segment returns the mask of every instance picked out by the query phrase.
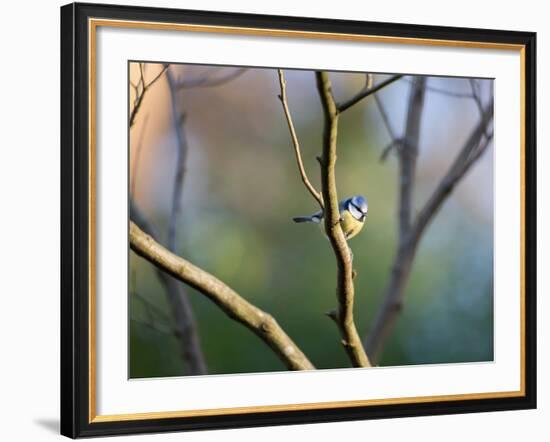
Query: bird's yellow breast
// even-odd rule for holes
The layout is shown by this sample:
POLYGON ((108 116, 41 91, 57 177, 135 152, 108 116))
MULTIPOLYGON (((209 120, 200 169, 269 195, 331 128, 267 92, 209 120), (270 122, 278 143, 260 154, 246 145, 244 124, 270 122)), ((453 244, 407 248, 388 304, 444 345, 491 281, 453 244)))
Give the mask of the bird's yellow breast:
MULTIPOLYGON (((347 239, 351 239, 359 233, 363 227, 364 221, 360 221, 353 217, 350 212, 346 210, 346 211, 341 212, 341 221, 340 221, 343 232, 347 239)), ((320 224, 320 228, 324 231, 324 220, 322 220, 320 224)))

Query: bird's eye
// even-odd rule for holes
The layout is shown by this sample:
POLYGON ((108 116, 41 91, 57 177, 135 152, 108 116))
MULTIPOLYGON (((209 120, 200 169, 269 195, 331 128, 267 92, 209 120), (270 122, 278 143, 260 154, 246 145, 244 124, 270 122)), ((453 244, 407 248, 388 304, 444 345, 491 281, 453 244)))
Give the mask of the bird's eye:
POLYGON ((349 205, 349 210, 353 217, 359 220, 360 219, 364 216, 361 210, 356 206, 353 203, 349 205))

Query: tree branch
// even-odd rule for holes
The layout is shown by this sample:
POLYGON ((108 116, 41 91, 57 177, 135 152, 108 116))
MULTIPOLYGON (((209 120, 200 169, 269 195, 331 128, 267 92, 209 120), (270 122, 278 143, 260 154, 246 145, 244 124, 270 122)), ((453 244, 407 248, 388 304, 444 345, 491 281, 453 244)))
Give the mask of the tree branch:
MULTIPOLYGON (((177 82, 167 63, 162 69, 149 83, 145 83, 144 63, 139 63, 140 78, 137 85, 131 84, 136 92, 135 104, 131 117, 131 125, 134 122, 146 92, 162 75, 166 74, 170 94, 172 122, 176 138, 177 151, 176 168, 172 189, 172 204, 168 223, 166 244, 169 250, 175 252, 176 246, 176 234, 181 208, 181 200, 188 150, 188 145, 184 129, 184 115, 180 110, 178 104, 178 90, 195 87, 209 87, 224 84, 236 78, 244 73, 246 69, 238 69, 228 75, 216 78, 205 77, 185 82, 177 82)), ((157 268, 157 275, 164 288, 176 324, 175 333, 179 343, 182 357, 188 366, 189 374, 194 375, 207 374, 207 366, 202 350, 192 307, 184 286, 161 270, 157 268)), ((131 218, 135 221, 153 237, 159 238, 152 226, 138 210, 130 198, 131 218)), ((139 157, 139 148, 133 172, 132 190, 134 188, 137 174, 137 164, 139 157)))
POLYGON ((280 86, 280 94, 278 97, 282 104, 294 148, 296 160, 302 181, 306 188, 318 203, 322 210, 324 206, 323 198, 320 192, 318 192, 310 182, 307 176, 301 156, 301 151, 298 138, 294 126, 288 104, 286 92, 286 83, 283 70, 278 68, 278 74, 280 86))
POLYGON ((410 229, 411 222, 416 169, 416 165, 418 154, 421 119, 424 107, 425 89, 426 77, 416 77, 411 87, 404 139, 400 151, 399 159, 400 169, 400 195, 399 224, 400 240, 405 241, 410 229))
POLYGON ((363 347, 356 328, 353 315, 354 297, 354 292, 352 260, 352 255, 340 223, 339 203, 337 194, 335 170, 338 121, 338 110, 332 94, 330 81, 327 72, 316 72, 317 86, 323 109, 324 118, 323 151, 321 161, 321 172, 323 199, 325 203, 324 216, 325 230, 334 251, 338 267, 337 282, 337 295, 339 305, 337 315, 337 321, 342 337, 342 343, 354 367, 369 367, 370 363, 363 347))
POLYGON ((402 309, 405 293, 405 289, 409 279, 412 265, 418 245, 426 228, 457 184, 486 150, 492 138, 492 134, 485 136, 488 127, 493 116, 493 99, 483 110, 479 123, 475 126, 443 178, 434 190, 405 236, 400 235, 398 249, 393 263, 391 276, 383 297, 383 302, 376 316, 366 341, 366 347, 371 360, 377 360, 384 345, 391 332, 402 309))
POLYGON ((205 76, 194 79, 175 81, 174 88, 179 89, 200 88, 201 87, 205 88, 210 87, 219 86, 229 82, 237 78, 243 74, 249 69, 246 68, 239 68, 228 74, 219 77, 209 76, 205 76))
MULTIPOLYGON (((162 279, 172 307, 177 326, 177 334, 181 344, 182 354, 188 365, 190 373, 196 375, 207 374, 207 364, 203 353, 191 303, 185 288, 169 277, 162 279)), ((176 158, 176 169, 172 186, 172 200, 171 211, 168 223, 168 229, 166 244, 168 249, 175 253, 176 247, 176 234, 181 208, 181 203, 188 150, 188 146, 184 130, 184 116, 179 110, 177 91, 175 87, 175 81, 170 68, 165 71, 170 95, 171 111, 173 128, 176 138, 177 153, 176 158)))
POLYGON ((494 108, 494 101, 491 99, 489 103, 481 110, 482 114, 479 123, 474 128, 447 172, 431 195, 418 215, 414 231, 414 237, 420 237, 443 203, 448 197, 457 184, 485 151, 493 137, 493 133, 485 136, 489 123, 493 116, 494 108))
POLYGON ((133 251, 176 279, 189 285, 203 294, 220 307, 228 316, 244 325, 270 346, 288 368, 292 370, 305 370, 314 369, 313 365, 285 332, 281 328, 272 316, 249 303, 236 292, 220 280, 186 260, 177 256, 159 244, 150 236, 146 234, 134 223, 130 221, 130 245, 133 251))
POLYGON ((174 132, 176 136, 177 155, 176 156, 176 169, 173 182, 171 212, 168 224, 168 231, 166 244, 168 249, 175 252, 176 238, 176 231, 181 209, 181 200, 183 188, 183 183, 188 153, 188 145, 184 130, 185 116, 180 110, 178 104, 178 97, 175 80, 170 69, 166 70, 166 77, 170 94, 172 122, 174 132))
POLYGON ((410 271, 414 248, 410 241, 410 237, 412 218, 413 198, 421 120, 424 104, 426 81, 425 77, 415 77, 410 90, 406 123, 405 132, 399 151, 399 170, 400 184, 398 242, 397 254, 392 267, 390 281, 385 293, 383 304, 375 318, 374 324, 370 331, 366 344, 367 351, 371 360, 376 364, 382 346, 385 341, 389 329, 388 325, 401 309, 401 298, 394 295, 398 293, 403 293, 410 271))
POLYGON ((380 157, 380 161, 384 161, 387 157, 390 152, 393 148, 400 148, 401 143, 402 141, 396 136, 391 124, 386 110, 378 94, 374 94, 374 99, 380 114, 385 127, 390 137, 390 141, 383 151, 380 157))
POLYGON ((348 109, 363 99, 371 95, 376 93, 387 86, 402 78, 403 77, 402 73, 391 77, 372 87, 369 87, 368 81, 364 88, 353 97, 343 102, 336 105, 337 111, 339 113, 341 113, 348 109))
MULTIPOLYGON (((475 97, 470 93, 465 93, 446 89, 430 85, 426 85, 426 92, 433 92, 445 96, 453 98, 462 99, 471 99, 475 97)), ((404 78, 405 81, 412 83, 415 79, 404 78)))
MULTIPOLYGON (((164 288, 168 301, 170 305, 175 324, 175 335, 179 342, 180 351, 183 358, 188 365, 189 374, 194 375, 202 375, 208 373, 206 362, 201 348, 200 341, 191 305, 183 286, 177 281, 158 268, 156 274, 164 288)), ((144 216, 130 199, 130 219, 135 223, 150 236, 155 239, 159 237, 155 229, 144 216)))
POLYGON ((131 111, 129 119, 129 127, 131 128, 135 122, 135 119, 140 108, 147 91, 148 91, 166 71, 169 65, 165 64, 161 70, 149 83, 145 83, 145 79, 144 72, 143 63, 139 63, 140 75, 140 79, 137 85, 133 86, 135 90, 136 94, 132 111, 131 111), (139 90, 141 86, 141 91, 139 90))

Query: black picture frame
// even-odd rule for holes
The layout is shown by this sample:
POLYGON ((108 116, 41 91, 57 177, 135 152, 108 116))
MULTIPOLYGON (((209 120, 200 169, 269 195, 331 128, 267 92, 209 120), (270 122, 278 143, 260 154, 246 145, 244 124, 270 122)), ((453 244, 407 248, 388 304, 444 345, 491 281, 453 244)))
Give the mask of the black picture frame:
POLYGON ((72 438, 90 436, 190 430, 231 428, 415 416, 536 408, 536 33, 525 32, 336 20, 198 11, 174 9, 74 3, 61 7, 61 434, 72 438), (96 422, 90 421, 89 366, 89 259, 90 247, 88 233, 90 220, 89 207, 90 192, 88 176, 89 171, 88 140, 90 136, 88 125, 89 112, 88 57, 88 21, 90 17, 110 19, 274 29, 328 33, 337 33, 522 45, 525 52, 524 72, 525 90, 524 218, 525 246, 524 278, 525 304, 524 363, 525 383, 524 396, 353 407, 347 407, 207 416, 96 422))

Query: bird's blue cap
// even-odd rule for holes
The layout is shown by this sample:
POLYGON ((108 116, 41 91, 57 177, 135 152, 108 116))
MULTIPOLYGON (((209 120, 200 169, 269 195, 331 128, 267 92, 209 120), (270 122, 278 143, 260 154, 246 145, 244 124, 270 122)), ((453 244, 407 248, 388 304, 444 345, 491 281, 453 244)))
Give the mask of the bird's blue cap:
POLYGON ((351 204, 357 208, 362 214, 366 215, 368 210, 368 204, 367 200, 364 196, 360 195, 356 195, 351 198, 351 204))

